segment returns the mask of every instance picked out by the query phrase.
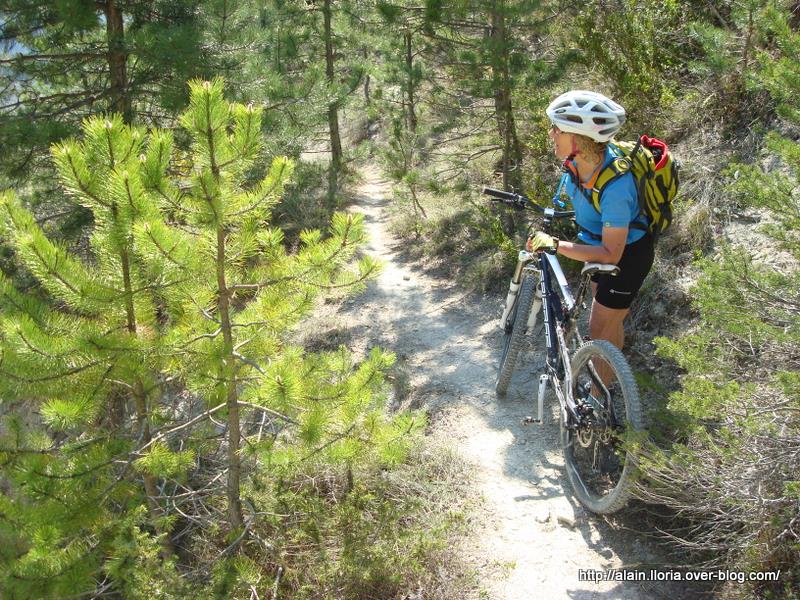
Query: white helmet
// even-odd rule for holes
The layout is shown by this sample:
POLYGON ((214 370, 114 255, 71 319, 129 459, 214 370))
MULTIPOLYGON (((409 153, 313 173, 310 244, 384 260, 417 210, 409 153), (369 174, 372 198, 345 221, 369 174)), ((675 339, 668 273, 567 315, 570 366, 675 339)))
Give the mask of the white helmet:
POLYGON ((601 94, 589 91, 579 90, 573 90, 561 95, 552 102, 546 110, 547 115, 555 126, 562 131, 587 136, 598 142, 607 142, 614 136, 624 123, 626 119, 626 113, 623 107, 601 94))

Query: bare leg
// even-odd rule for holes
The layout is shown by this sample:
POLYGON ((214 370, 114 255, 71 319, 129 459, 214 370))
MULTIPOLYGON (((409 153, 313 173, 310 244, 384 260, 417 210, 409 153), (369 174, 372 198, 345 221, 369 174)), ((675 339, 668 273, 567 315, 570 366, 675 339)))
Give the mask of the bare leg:
POLYGON ((601 339, 608 340, 618 348, 622 349, 624 345, 624 328, 623 323, 625 318, 629 312, 629 309, 611 309, 593 301, 589 323, 590 335, 592 339, 601 339))
MULTIPOLYGON (((622 349, 624 345, 624 330, 623 321, 631 309, 614 309, 606 307, 593 300, 591 310, 589 322, 590 336, 593 339, 604 339, 614 344, 617 348, 622 349)), ((596 292, 597 284, 592 282, 592 295, 594 299, 596 292)))
MULTIPOLYGON (((613 309, 604 306, 593 300, 589 322, 590 338, 600 340, 607 340, 621 350, 624 345, 624 320, 630 309, 613 309)), ((595 365, 599 376, 604 383, 609 383, 611 376, 610 368, 604 363, 595 365)), ((593 294, 597 285, 593 284, 593 294)), ((593 393, 599 392, 593 389, 593 393)))

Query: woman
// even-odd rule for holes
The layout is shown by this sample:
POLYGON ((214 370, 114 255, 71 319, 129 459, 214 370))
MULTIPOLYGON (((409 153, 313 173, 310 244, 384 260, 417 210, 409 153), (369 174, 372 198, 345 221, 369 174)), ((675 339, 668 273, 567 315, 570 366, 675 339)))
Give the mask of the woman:
POLYGON ((577 224, 582 229, 578 237, 583 243, 560 241, 540 231, 527 241, 528 251, 554 249, 559 254, 576 260, 619 265, 620 271, 617 276, 595 275, 592 280, 593 300, 590 318, 590 336, 594 339, 606 339, 622 350, 624 342, 623 322, 633 301, 652 265, 654 256, 654 239, 646 230, 647 220, 640 212, 635 181, 629 172, 607 183, 602 192, 599 214, 591 202, 591 190, 601 170, 619 155, 609 143, 625 121, 625 109, 599 93, 575 90, 559 96, 548 107, 546 112, 552 124, 549 135, 554 145, 554 151, 573 175, 564 187, 573 204, 577 224))

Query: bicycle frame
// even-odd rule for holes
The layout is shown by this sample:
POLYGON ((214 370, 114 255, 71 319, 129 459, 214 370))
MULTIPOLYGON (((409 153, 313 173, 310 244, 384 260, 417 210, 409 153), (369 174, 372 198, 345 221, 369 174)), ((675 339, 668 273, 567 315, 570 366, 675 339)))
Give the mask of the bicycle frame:
MULTIPOLYGON (((583 421, 574 399, 572 389, 564 390, 563 382, 572 380, 569 345, 569 338, 577 339, 577 315, 583 306, 583 300, 589 288, 589 275, 595 271, 610 272, 618 267, 587 262, 582 272, 583 277, 577 295, 573 295, 557 257, 547 252, 532 253, 522 250, 518 256, 518 264, 511 282, 518 285, 522 279, 523 271, 535 272, 542 304, 534 304, 528 319, 528 332, 532 332, 540 306, 543 314, 547 350, 545 372, 540 375, 537 403, 538 417, 527 422, 542 423, 543 402, 547 384, 552 384, 561 407, 561 418, 566 427, 578 425, 583 421)), ((548 231, 553 219, 574 217, 574 211, 559 211, 549 207, 540 207, 524 196, 490 188, 483 188, 485 193, 504 203, 520 208, 530 208, 538 211, 544 215, 543 230, 548 231)), ((593 382, 601 389, 608 400, 610 395, 593 366, 589 364, 589 372, 593 382)), ((595 409, 604 409, 599 404, 595 409)), ((579 343, 584 341, 578 337, 579 343)))
MULTIPOLYGON (((586 263, 581 272, 580 284, 574 296, 555 253, 540 250, 535 253, 521 251, 509 288, 500 322, 505 338, 495 390, 499 398, 506 394, 519 353, 525 348, 525 338, 534 334, 538 313, 542 312, 545 335, 545 365, 539 377, 538 400, 538 418, 525 418, 526 423, 542 423, 544 398, 548 384, 552 384, 560 405, 561 443, 564 454, 567 476, 579 501, 590 510, 599 514, 611 514, 623 508, 630 497, 631 473, 636 467, 636 455, 622 443, 625 430, 645 431, 645 422, 634 375, 621 351, 607 340, 589 340, 581 335, 578 322, 595 274, 614 276, 619 273, 619 267, 611 264, 586 263), (623 414, 617 418, 618 405, 623 414)), ((484 193, 509 206, 532 209, 544 215, 542 230, 548 233, 553 219, 574 218, 574 212, 541 207, 523 195, 484 187, 484 193)))
MULTIPOLYGON (((519 273, 526 271, 533 274, 537 279, 542 299, 541 306, 546 342, 546 362, 545 373, 540 374, 537 404, 538 416, 531 422, 542 423, 544 397, 548 383, 552 384, 561 408, 561 416, 564 423, 569 423, 568 415, 573 417, 573 422, 579 421, 580 417, 571 389, 564 390, 563 382, 571 380, 571 367, 569 359, 568 339, 569 335, 577 335, 576 323, 588 285, 586 277, 582 282, 577 295, 573 295, 562 268, 556 256, 545 252, 535 253, 520 251, 519 256, 519 273)), ((532 310, 529 319, 529 329, 535 322, 537 310, 532 310)))

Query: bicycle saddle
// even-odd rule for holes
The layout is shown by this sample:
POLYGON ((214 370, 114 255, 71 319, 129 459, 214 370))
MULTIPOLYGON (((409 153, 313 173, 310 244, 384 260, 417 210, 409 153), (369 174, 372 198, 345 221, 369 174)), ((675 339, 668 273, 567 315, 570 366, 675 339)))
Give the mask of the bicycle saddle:
POLYGON ((612 275, 613 276, 618 275, 620 268, 616 265, 611 264, 591 263, 591 262, 585 264, 581 272, 581 276, 586 275, 590 276, 596 273, 612 275))

